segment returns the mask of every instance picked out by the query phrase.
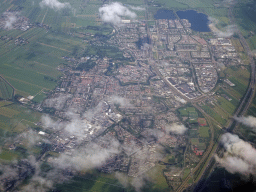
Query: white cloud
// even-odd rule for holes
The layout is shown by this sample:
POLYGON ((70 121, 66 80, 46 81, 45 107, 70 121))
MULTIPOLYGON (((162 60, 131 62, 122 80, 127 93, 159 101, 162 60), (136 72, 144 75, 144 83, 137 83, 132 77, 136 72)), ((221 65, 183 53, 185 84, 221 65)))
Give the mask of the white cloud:
POLYGON ((136 7, 131 5, 127 5, 132 9, 138 11, 144 11, 147 10, 143 7, 138 6, 136 7))
POLYGON ((52 107, 56 109, 57 110, 62 110, 65 105, 67 100, 71 98, 73 96, 70 94, 62 94, 58 95, 59 96, 53 98, 49 98, 44 101, 44 105, 47 107, 52 107))
POLYGON ((8 30, 14 29, 13 28, 13 24, 15 24, 17 20, 17 17, 15 13, 9 12, 5 12, 6 13, 3 13, 4 18, 5 16, 5 24, 4 28, 8 30))
POLYGON ((133 19, 137 17, 136 13, 135 13, 131 11, 126 7, 121 4, 122 3, 117 2, 113 2, 113 3, 103 5, 103 6, 99 8, 99 13, 102 20, 103 21, 109 23, 111 23, 115 25, 120 25, 121 23, 122 17, 128 17, 132 19, 133 19))
POLYGON ((175 97, 176 100, 183 104, 186 104, 187 102, 187 101, 179 97, 175 97))
POLYGON ((215 156, 216 160, 220 163, 220 165, 226 168, 229 172, 233 173, 237 172, 243 174, 255 174, 256 162, 256 149, 252 147, 251 143, 246 142, 241 139, 236 135, 229 133, 225 133, 221 138, 221 142, 226 150, 226 151, 223 158, 219 158, 218 156, 215 156))
POLYGON ((92 125, 86 120, 76 116, 72 114, 70 114, 71 121, 54 121, 50 116, 46 115, 42 116, 41 120, 44 128, 46 129, 53 130, 61 130, 66 132, 64 133, 69 135, 67 136, 75 136, 79 142, 87 138, 88 140, 90 137, 90 133, 95 132, 96 130, 102 128, 96 125, 92 125))
POLYGON ((78 171, 84 170, 88 170, 99 167, 105 163, 107 159, 108 159, 113 155, 120 153, 120 143, 114 138, 110 138, 108 139, 104 138, 104 145, 108 147, 104 148, 98 143, 96 143, 92 142, 85 147, 80 149, 76 150, 71 154, 64 153, 59 156, 61 157, 56 158, 53 162, 53 164, 62 169, 69 168, 69 167, 73 168, 78 171))
POLYGON ((40 6, 42 7, 46 7, 45 6, 53 9, 58 10, 65 8, 69 8, 71 7, 69 3, 65 2, 66 3, 62 3, 57 0, 42 0, 42 2, 40 2, 40 6))
POLYGON ((186 132, 187 128, 183 125, 177 124, 178 123, 174 123, 171 125, 167 125, 166 124, 165 129, 167 133, 171 133, 175 134, 182 135, 186 132))
POLYGON ((216 161, 221 164, 221 166, 225 167, 225 169, 229 172, 234 174, 235 173, 239 173, 246 174, 250 172, 251 166, 246 162, 242 159, 237 157, 228 156, 223 158, 219 158, 218 156, 215 156, 216 161))
POLYGON ((246 116, 248 117, 241 116, 243 117, 234 117, 235 120, 249 127, 256 129, 256 118, 252 116, 246 116))
POLYGON ((115 175, 114 175, 118 180, 124 187, 128 187, 129 183, 129 179, 127 174, 120 172, 115 172, 115 175))
POLYGON ((121 107, 132 107, 132 105, 128 99, 118 96, 113 95, 114 96, 110 96, 108 99, 107 97, 107 101, 111 102, 115 104, 119 104, 121 107))
POLYGON ((209 17, 210 22, 209 26, 212 32, 218 37, 227 38, 227 37, 231 37, 237 30, 237 26, 235 25, 228 25, 221 30, 220 30, 215 26, 220 22, 216 19, 211 17, 209 17))

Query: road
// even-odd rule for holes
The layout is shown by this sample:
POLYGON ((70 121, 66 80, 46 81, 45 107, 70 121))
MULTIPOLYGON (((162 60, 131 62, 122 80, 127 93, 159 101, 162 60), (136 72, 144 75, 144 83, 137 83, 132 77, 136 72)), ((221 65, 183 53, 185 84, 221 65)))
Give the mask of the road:
MULTIPOLYGON (((149 64, 156 73, 171 89, 175 93, 185 100, 191 102, 193 106, 197 108, 205 117, 213 133, 211 139, 209 146, 197 166, 193 169, 189 175, 176 191, 182 191, 186 188, 188 184, 187 182, 200 167, 202 163, 208 162, 208 166, 203 168, 204 173, 201 176, 201 178, 207 178, 208 175, 216 165, 213 155, 221 149, 221 146, 219 145, 215 148, 213 148, 214 144, 213 136, 214 132, 211 122, 213 119, 203 111, 200 107, 196 105, 197 102, 209 96, 207 95, 203 95, 196 99, 192 100, 188 99, 187 97, 183 95, 170 84, 167 79, 163 77, 157 67, 153 58, 152 51, 152 45, 150 45, 151 51, 150 50, 151 56, 150 54, 149 64)), ((241 43, 249 57, 251 69, 251 78, 248 87, 247 91, 244 96, 239 105, 239 106, 233 116, 243 115, 248 109, 253 99, 255 92, 255 64, 250 48, 245 39, 237 27, 237 33, 240 39, 241 43)), ((229 8, 228 13, 231 24, 235 24, 235 19, 232 13, 233 11, 234 5, 229 8)), ((232 131, 231 129, 238 126, 238 123, 232 119, 227 127, 227 131, 232 131)), ((148 20, 148 13, 147 0, 144 0, 145 5, 146 9, 145 14, 145 19, 148 20)), ((150 37, 149 29, 147 26, 147 32, 150 37)), ((220 140, 218 138, 217 142, 220 140)))
MULTIPOLYGON (((248 109, 254 97, 255 93, 255 62, 251 52, 250 48, 245 39, 241 33, 241 32, 237 27, 237 33, 244 48, 247 53, 250 60, 251 70, 251 76, 250 83, 249 83, 247 91, 244 96, 239 106, 234 114, 234 116, 238 116, 239 115, 241 116, 245 114, 245 113, 248 109)), ((216 163, 214 158, 213 155, 217 153, 223 148, 219 145, 218 146, 212 154, 211 160, 210 161, 208 165, 209 165, 204 172, 203 176, 201 178, 201 182, 200 186, 201 190, 197 189, 198 192, 200 192, 205 186, 207 182, 207 178, 209 173, 211 173, 216 166, 216 163)), ((231 132, 238 127, 239 123, 232 119, 227 127, 227 131, 231 132)), ((234 5, 229 8, 229 9, 228 13, 231 24, 235 24, 235 19, 233 14, 232 14, 234 6, 234 5)))
POLYGON ((200 168, 201 164, 207 161, 209 155, 214 154, 213 152, 212 154, 212 149, 214 145, 214 129, 212 123, 213 122, 209 119, 207 114, 199 107, 195 104, 192 105, 199 110, 203 115, 204 113, 205 118, 207 121, 209 125, 209 127, 211 131, 211 139, 209 143, 209 145, 206 151, 205 151, 203 156, 200 161, 197 165, 190 173, 183 182, 176 190, 176 192, 181 192, 185 189, 187 188, 189 179, 193 177, 194 173, 200 168))
MULTIPOLYGON (((255 62, 251 52, 250 48, 245 39, 241 33, 237 26, 237 33, 243 46, 245 50, 248 55, 250 61, 251 69, 251 77, 249 85, 247 91, 244 96, 239 106, 234 114, 234 116, 238 116, 239 114, 243 115, 247 110, 253 98, 255 91, 255 62), (245 104, 246 101, 247 103, 243 110, 243 107, 245 104)), ((234 5, 230 7, 228 13, 231 24, 235 24, 235 19, 233 14, 232 14, 234 6, 234 5)), ((238 124, 233 120, 229 122, 228 129, 230 129, 231 125, 234 123, 238 124)))

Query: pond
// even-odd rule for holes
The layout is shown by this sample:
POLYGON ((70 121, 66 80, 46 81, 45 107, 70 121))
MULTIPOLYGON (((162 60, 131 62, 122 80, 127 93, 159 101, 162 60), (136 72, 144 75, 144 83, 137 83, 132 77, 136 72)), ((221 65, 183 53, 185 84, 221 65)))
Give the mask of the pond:
POLYGON ((191 24, 191 29, 195 31, 204 32, 209 32, 211 31, 208 25, 209 25, 209 21, 208 16, 202 13, 198 13, 197 11, 191 10, 187 10, 185 11, 178 11, 176 12, 180 19, 188 19, 191 24))

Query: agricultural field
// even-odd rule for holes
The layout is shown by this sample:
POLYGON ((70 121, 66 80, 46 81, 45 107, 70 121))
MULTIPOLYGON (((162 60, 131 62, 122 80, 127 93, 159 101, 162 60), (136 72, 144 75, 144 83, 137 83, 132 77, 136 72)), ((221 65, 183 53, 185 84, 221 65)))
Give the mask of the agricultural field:
POLYGON ((234 15, 236 19, 237 24, 238 24, 243 35, 246 39, 249 45, 252 50, 256 49, 256 38, 255 34, 256 30, 256 18, 255 20, 256 10, 255 12, 256 3, 255 1, 241 0, 239 0, 237 4, 234 9, 234 15))
POLYGON ((249 108, 247 112, 247 115, 251 115, 255 117, 256 115, 256 96, 255 96, 250 107, 249 108))
POLYGON ((0 99, 9 100, 7 99, 12 99, 14 95, 14 88, 4 79, 0 76, 0 99))
MULTIPOLYGON (((99 19, 98 10, 104 3, 98 0, 82 3, 76 0, 68 1, 72 9, 65 9, 57 11, 53 9, 39 6, 41 0, 11 1, 7 2, 3 0, 4 8, 0 9, 0 13, 10 7, 9 11, 14 11, 19 10, 20 14, 28 17, 30 22, 36 25, 26 31, 12 30, 8 31, 4 30, 0 30, 0 36, 8 36, 9 40, 0 40, 0 54, 1 58, 0 65, 0 73, 15 89, 15 93, 26 97, 31 95, 36 97, 32 100, 39 103, 46 97, 45 92, 52 90, 56 85, 61 74, 57 69, 59 65, 65 65, 69 63, 61 57, 76 57, 77 55, 100 54, 102 58, 105 56, 118 58, 124 61, 123 54, 115 47, 93 47, 82 41, 86 38, 90 40, 91 36, 85 36, 86 33, 99 36, 104 35, 110 36, 113 32, 113 27, 109 25, 99 25, 99 19), (15 44, 14 40, 18 38, 24 38, 28 43, 20 46, 15 44), (42 25, 48 27, 40 27, 42 25)), ((139 6, 143 4, 143 1, 138 1, 130 0, 122 2, 127 5, 132 6, 139 6)), ((135 11, 139 17, 144 17, 145 11, 135 11)))
POLYGON ((229 68, 228 68, 224 71, 225 77, 226 78, 230 80, 231 82, 235 84, 235 86, 233 87, 231 87, 225 83, 223 83, 223 90, 225 90, 225 92, 229 94, 229 95, 237 100, 239 100, 243 95, 246 92, 248 85, 250 77, 250 71, 246 68, 248 67, 241 66, 235 67, 237 66, 233 66, 229 68))
POLYGON ((12 160, 17 159, 18 156, 19 155, 11 151, 7 150, 3 150, 0 154, 0 162, 3 160, 8 161, 12 160))
POLYGON ((154 3, 148 5, 157 5, 157 7, 166 8, 181 10, 182 9, 187 9, 190 7, 187 4, 181 3, 176 0, 172 1, 164 0, 158 0, 154 1, 154 3))
POLYGON ((224 126, 225 125, 227 121, 225 119, 224 120, 220 114, 216 113, 216 111, 214 111, 211 107, 207 105, 204 105, 200 107, 206 112, 206 113, 212 117, 218 122, 222 125, 224 126))
POLYGON ((244 52, 244 49, 239 39, 233 38, 232 40, 231 38, 232 44, 235 48, 237 52, 244 52))
POLYGON ((227 112, 225 108, 218 105, 216 105, 213 107, 212 108, 215 112, 216 113, 220 115, 223 119, 228 119, 230 116, 227 112))
POLYGON ((236 106, 237 107, 239 103, 239 99, 241 98, 238 98, 238 99, 229 93, 228 92, 226 88, 224 91, 224 88, 219 88, 221 89, 218 89, 217 93, 221 95, 222 97, 226 95, 227 96, 232 100, 228 102, 232 103, 235 107, 236 106))
POLYGON ((1 107, 0 110, 0 115, 4 116, 8 118, 12 118, 14 116, 19 114, 21 112, 5 107, 1 107))
POLYGON ((12 104, 12 102, 11 101, 1 100, 0 103, 0 107, 1 107, 12 104))
POLYGON ((33 111, 17 104, 9 102, 7 104, 6 102, 2 104, 2 100, 0 103, 0 132, 4 131, 4 132, 6 136, 6 133, 11 134, 23 132, 25 130, 29 127, 35 127, 35 123, 41 120, 41 113, 33 111))
POLYGON ((156 190, 160 190, 164 192, 166 191, 167 192, 168 190, 168 185, 165 178, 163 174, 163 170, 165 169, 165 166, 161 165, 157 164, 159 165, 156 165, 153 169, 152 167, 152 171, 150 171, 149 176, 151 178, 154 180, 155 180, 155 185, 152 186, 153 191, 156 190))
POLYGON ((119 185, 115 179, 112 179, 112 180, 105 177, 98 177, 98 178, 94 176, 78 177, 78 176, 73 179, 72 180, 71 182, 57 186, 57 189, 63 191, 63 192, 74 191, 86 191, 90 192, 95 191, 103 191, 103 189, 108 192, 113 191, 122 192, 123 190, 123 188, 119 185))
POLYGON ((226 99, 222 97, 218 97, 216 98, 217 100, 217 104, 227 112, 231 115, 234 113, 237 106, 238 105, 234 105, 231 101, 229 101, 226 99))

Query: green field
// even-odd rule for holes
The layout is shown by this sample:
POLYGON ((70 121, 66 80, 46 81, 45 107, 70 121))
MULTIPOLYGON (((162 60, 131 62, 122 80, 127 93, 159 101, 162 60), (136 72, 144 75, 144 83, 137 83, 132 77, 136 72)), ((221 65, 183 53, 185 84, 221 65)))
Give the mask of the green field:
POLYGON ((192 120, 197 120, 198 116, 198 113, 195 111, 189 111, 189 119, 192 120))
POLYGON ((6 151, 5 149, 1 151, 0 155, 0 159, 3 160, 8 161, 16 159, 18 156, 17 154, 11 151, 7 150, 6 151))
POLYGON ((181 116, 188 116, 188 110, 187 112, 186 108, 183 108, 178 110, 181 116))
POLYGON ((190 170, 191 169, 188 168, 184 169, 184 170, 182 178, 183 180, 189 175, 190 171, 190 170))
POLYGON ((1 107, 0 110, 0 115, 10 118, 14 116, 19 114, 21 112, 5 107, 1 107))
POLYGON ((223 108, 219 105, 214 105, 216 106, 212 107, 212 111, 213 110, 218 114, 224 119, 228 119, 230 117, 229 113, 224 109, 226 108, 223 108))
MULTIPOLYGON (((52 90, 56 85, 61 73, 57 69, 58 65, 69 64, 61 58, 64 56, 72 57, 76 56, 88 45, 83 41, 86 33, 101 35, 109 35, 114 30, 110 25, 99 26, 98 17, 98 10, 102 5, 103 1, 91 1, 87 4, 80 1, 74 0, 69 1, 72 8, 58 11, 46 7, 42 8, 39 4, 42 0, 35 0, 17 1, 10 1, 0 0, 1 5, 0 14, 7 10, 12 11, 19 10, 21 15, 28 17, 31 23, 43 24, 48 26, 48 30, 41 27, 31 27, 28 31, 10 30, 11 31, 0 30, 0 36, 7 36, 12 39, 6 40, 0 40, 0 54, 1 58, 0 65, 0 73, 15 89, 15 93, 25 97, 29 95, 37 95, 34 99, 35 102, 40 102, 45 98, 45 94, 41 93, 41 90, 52 90), (23 38, 30 43, 18 46, 14 42, 17 37, 23 38), (71 37, 70 33, 74 33, 71 37)), ((7 99, 12 98, 10 88, 0 81, 0 98, 7 99)), ((111 48, 105 49, 94 48, 102 51, 102 53, 109 53, 111 48)), ((115 54, 123 55, 118 49, 115 54)), ((131 0, 131 4, 135 3, 131 0)))
POLYGON ((12 99, 13 97, 14 90, 13 87, 11 87, 9 83, 7 83, 0 75, 0 98, 5 100, 12 99))
POLYGON ((4 106, 12 104, 12 102, 11 101, 7 101, 4 100, 0 101, 0 108, 4 106))
POLYGON ((230 114, 233 114, 235 112, 236 106, 230 101, 229 101, 222 97, 219 97, 217 100, 217 102, 220 106, 222 108, 227 112, 230 114))
POLYGON ((206 113, 212 117, 218 122, 223 125, 225 125, 226 121, 225 119, 224 119, 212 109, 208 105, 204 105, 203 107, 202 105, 202 108, 206 113))
POLYGON ((199 131, 190 129, 189 132, 189 137, 192 138, 198 138, 198 132, 199 131))
POLYGON ((209 137, 209 127, 200 127, 198 131, 201 138, 202 137, 209 137))
POLYGON ((220 95, 224 94, 228 96, 228 97, 232 99, 232 100, 228 102, 232 103, 235 107, 238 106, 239 102, 239 100, 235 97, 230 94, 225 90, 221 88, 216 92, 220 93, 220 95))
POLYGON ((197 138, 191 138, 190 141, 191 144, 194 145, 198 145, 199 143, 199 139, 197 138))
POLYGON ((256 49, 256 38, 255 34, 256 30, 256 12, 255 10, 256 6, 256 2, 254 1, 243 0, 239 0, 234 9, 234 13, 236 20, 236 21, 240 28, 242 33, 245 37, 251 49, 256 49), (252 30, 253 34, 251 32, 252 30))
POLYGON ((243 67, 244 68, 237 66, 239 67, 233 66, 231 67, 226 69, 224 72, 226 76, 231 82, 235 84, 235 86, 234 87, 230 87, 226 88, 226 91, 232 93, 230 94, 235 96, 238 100, 239 97, 239 99, 243 96, 247 89, 250 77, 250 72, 247 68, 243 67))
POLYGON ((101 176, 98 177, 91 175, 90 176, 80 177, 77 176, 73 178, 71 182, 66 183, 57 186, 57 189, 63 192, 71 192, 69 191, 79 192, 83 191, 90 192, 103 191, 110 192, 114 191, 118 192, 122 192, 123 190, 123 188, 121 184, 119 184, 117 180, 113 178, 109 178, 101 176))
MULTIPOLYGON (((80 192, 82 191, 87 192, 97 192, 101 191, 108 192, 121 192, 126 191, 135 192, 135 191, 133 187, 128 187, 128 189, 124 189, 121 183, 119 183, 117 179, 113 175, 100 174, 96 173, 98 174, 88 174, 84 176, 76 176, 70 181, 72 182, 67 182, 56 186, 57 190, 59 190, 63 192, 71 192, 69 191, 80 192)), ((156 183, 148 182, 146 183, 141 191, 154 192, 158 192, 160 191, 165 192, 169 191, 169 189, 162 172, 157 172, 162 169, 160 165, 159 165, 154 168, 156 172, 158 173, 154 175, 149 173, 148 177, 152 178, 156 183)), ((133 178, 129 178, 130 181, 133 178)))
POLYGON ((156 165, 155 167, 151 169, 148 173, 149 177, 154 181, 155 185, 152 186, 152 191, 156 190, 154 191, 169 191, 169 188, 165 178, 163 174, 163 170, 165 169, 165 166, 161 165, 156 165))
MULTIPOLYGON (((241 82, 241 79, 236 78, 234 77, 230 77, 229 80, 236 85, 233 87, 233 89, 242 94, 244 94, 246 92, 247 88, 247 86, 248 84, 246 85, 241 82)), ((248 80, 247 84, 248 82, 249 82, 248 80)))
MULTIPOLYGON (((33 111, 17 104, 13 104, 9 103, 8 105, 0 107, 0 138, 3 137, 9 136, 15 133, 18 133, 22 132, 29 127, 35 127, 34 123, 38 122, 41 118, 41 113, 33 111)), ((1 101, 0 104, 2 103, 1 101)))
POLYGON ((206 148, 206 147, 205 143, 199 143, 197 147, 198 147, 199 150, 205 150, 206 148))
POLYGON ((196 112, 196 109, 193 107, 188 107, 186 108, 188 112, 196 112))

